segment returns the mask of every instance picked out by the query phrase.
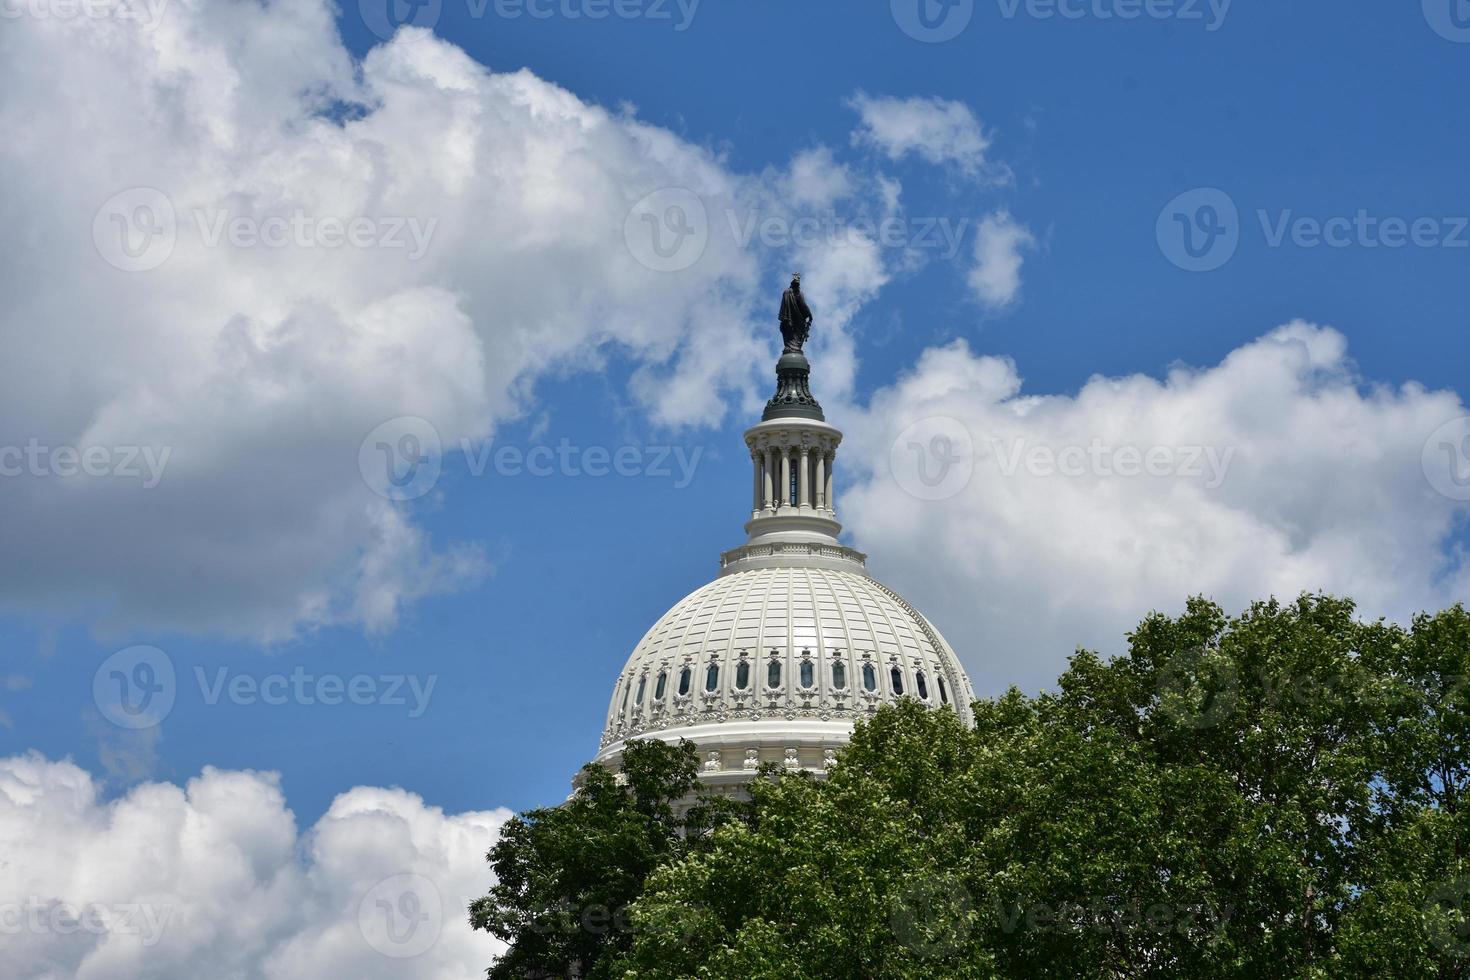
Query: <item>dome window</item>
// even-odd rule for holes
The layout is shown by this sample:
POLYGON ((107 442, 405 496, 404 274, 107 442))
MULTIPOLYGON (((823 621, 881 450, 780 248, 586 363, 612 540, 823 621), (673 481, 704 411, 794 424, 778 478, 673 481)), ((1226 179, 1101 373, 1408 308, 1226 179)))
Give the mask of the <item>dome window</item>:
POLYGON ((688 696, 690 691, 692 674, 690 668, 687 666, 682 669, 680 674, 677 692, 679 696, 688 696))
POLYGON ((938 675, 936 679, 941 700, 943 704, 947 705, 950 703, 946 684, 942 675, 938 675))
POLYGON ((873 692, 877 690, 876 672, 874 666, 870 663, 864 663, 862 670, 863 686, 866 691, 873 692))
POLYGON ((924 671, 918 669, 915 680, 917 693, 922 700, 929 701, 929 696, 928 688, 924 671))
POLYGON ((746 660, 742 659, 738 664, 736 670, 736 678, 735 685, 738 690, 748 690, 750 678, 750 663, 746 660))
POLYGON ((714 692, 717 690, 719 681, 719 664, 711 663, 707 669, 706 675, 705 688, 706 692, 714 692))
POLYGON ((779 688, 781 683, 781 665, 779 661, 773 660, 768 665, 767 687, 771 689, 779 688))
POLYGON ((655 701, 663 701, 666 692, 667 670, 662 670, 658 673, 654 695, 655 701))
POLYGON ((903 675, 901 670, 897 665, 891 668, 890 674, 892 689, 894 694, 900 696, 904 695, 904 690, 903 675))
POLYGON ((647 679, 646 674, 640 677, 634 701, 636 707, 643 703, 647 679))
POLYGON ((623 690, 623 695, 620 709, 620 713, 626 712, 627 707, 632 688, 630 683, 626 683, 623 690))
POLYGON ((832 688, 841 690, 846 688, 846 673, 845 664, 839 661, 832 663, 832 688))
POLYGON ((810 659, 804 659, 801 663, 799 669, 799 674, 800 686, 805 689, 809 689, 813 687, 815 682, 814 675, 814 665, 810 659))

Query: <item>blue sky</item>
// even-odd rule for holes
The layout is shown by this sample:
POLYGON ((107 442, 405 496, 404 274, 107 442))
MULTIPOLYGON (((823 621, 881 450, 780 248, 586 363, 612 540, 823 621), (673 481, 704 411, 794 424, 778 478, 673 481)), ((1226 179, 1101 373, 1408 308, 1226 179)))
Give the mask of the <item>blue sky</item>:
MULTIPOLYGON (((1071 392, 1093 374, 1158 373, 1174 361, 1207 365, 1276 324, 1300 315, 1341 329, 1368 378, 1454 388, 1470 358, 1470 303, 1462 286, 1470 249, 1271 248, 1255 214, 1449 216, 1470 212, 1462 175, 1468 139, 1451 97, 1470 75, 1470 48, 1436 36, 1418 10, 1347 9, 1335 4, 1233 4, 1219 30, 1182 20, 1006 19, 999 4, 978 3, 969 26, 951 42, 923 45, 903 35, 885 8, 754 2, 698 5, 686 31, 674 6, 668 20, 469 17, 467 5, 446 2, 435 31, 496 71, 525 68, 598 105, 635 107, 639 118, 724 153, 732 168, 755 173, 817 143, 848 151, 853 92, 959 100, 974 108, 1018 178, 997 196, 1045 242, 1028 264, 1023 302, 1001 317, 975 311, 951 268, 934 267, 892 286, 855 324, 862 361, 859 389, 886 383, 924 347, 965 336, 977 350, 1014 357, 1032 392, 1071 392), (1225 188, 1246 215, 1239 252, 1224 268, 1203 275, 1179 271, 1162 256, 1154 235, 1156 214, 1173 195, 1202 185, 1225 188)), ((333 629, 263 654, 255 646, 137 632, 124 639, 163 644, 179 662, 347 672, 413 670, 441 677, 424 717, 408 720, 407 709, 308 706, 209 708, 183 698, 163 732, 156 775, 179 779, 206 764, 282 770, 298 807, 310 813, 356 781, 404 785, 451 809, 494 803, 521 806, 558 799, 571 772, 594 748, 607 693, 626 653, 664 608, 708 577, 719 549, 738 543, 744 472, 737 413, 723 427, 671 435, 620 412, 625 372, 614 359, 604 375, 552 381, 537 390, 556 436, 580 445, 616 445, 622 436, 704 449, 696 481, 681 491, 669 479, 448 479, 443 505, 428 522, 491 543, 498 571, 469 592, 427 600, 387 637, 333 629), (508 732, 525 732, 511 752, 502 745, 508 732)), ((16 609, 5 619, 5 649, 31 686, 6 697, 12 744, 95 761, 96 734, 77 722, 89 704, 91 672, 123 639, 97 637, 84 620, 16 609)), ((917 173, 910 210, 958 216, 978 197, 910 164, 895 169, 917 173)), ((348 9, 339 26, 357 55, 378 41, 348 9)))
MULTIPOLYGON (((578 103, 653 127, 719 179, 776 187, 800 153, 822 151, 860 187, 833 207, 844 214, 874 207, 879 179, 900 182, 907 216, 966 224, 957 256, 881 254, 881 269, 818 309, 814 386, 855 447, 838 480, 854 542, 873 551, 873 570, 933 616, 988 695, 1011 681, 1036 690, 1075 646, 1121 643, 1121 625, 1200 590, 1226 601, 1305 587, 1363 592, 1366 610, 1391 614, 1458 598, 1464 502, 1429 495, 1414 465, 1433 425, 1454 419, 1470 353, 1470 202, 1464 177, 1470 137, 1459 98, 1470 78, 1470 51, 1445 6, 1238 2, 1198 16, 1111 18, 1127 0, 1062 5, 1081 17, 1035 17, 1036 6, 977 0, 965 29, 941 44, 914 40, 887 4, 705 0, 685 14, 599 19, 473 14, 464 0, 443 0, 432 31, 496 74, 525 71, 578 103), (1183 557, 1129 522, 1124 549, 1167 551, 1179 569, 1144 588, 1122 580, 1107 616, 1077 613, 1115 550, 1106 505, 1075 526, 1069 498, 1031 498, 1072 542, 1014 536, 985 502, 999 496, 979 470, 962 496, 974 510, 923 510, 922 522, 885 516, 924 502, 883 493, 884 417, 944 391, 938 377, 964 376, 987 418, 1027 416, 1011 394, 983 395, 1009 359, 1023 394, 1058 396, 1026 417, 1062 417, 1073 438, 1091 417, 1105 434, 1140 418, 1204 420, 1210 383, 1281 415, 1235 445, 1250 470, 1219 497, 1231 518, 1204 532, 1184 522, 1165 531, 1183 557), (962 105, 985 142, 980 168, 863 133, 862 98, 899 100, 898 109, 962 105), (1166 205, 1182 194, 1184 221, 1204 221, 1199 188, 1219 189, 1234 209, 1235 252, 1209 272, 1180 269, 1166 205), (1016 281, 989 302, 970 283, 978 224, 998 214, 1024 230, 1016 281), (991 634, 966 602, 1038 554, 1071 553, 1037 566, 1011 623, 991 634), (1079 397, 1094 376, 1165 378, 1179 364, 1202 373, 1191 394, 1105 383, 1079 397), (1376 227, 1326 246, 1299 220, 1350 222, 1362 212, 1376 227), (959 526, 995 546, 927 563, 933 545, 959 526), (1250 565, 1252 529, 1268 528, 1292 563, 1250 565), (1383 220, 1421 221, 1425 244, 1383 245, 1383 220), (1352 543, 1379 523, 1409 543, 1371 568, 1381 545, 1352 543), (1277 386, 1271 357, 1303 353, 1308 365, 1277 386), (1214 569, 1217 539, 1241 545, 1228 573, 1214 569), (1251 346, 1296 319, 1319 325, 1251 346)), ((292 577, 292 567, 215 576, 235 560, 222 550, 170 561, 181 582, 211 582, 208 619, 191 623, 192 592, 130 604, 135 575, 165 581, 136 540, 105 564, 80 559, 137 520, 167 522, 141 494, 107 507, 104 522, 48 525, 44 545, 9 553, 0 636, 0 757, 33 749, 93 773, 109 799, 149 779, 181 784, 206 768, 277 771, 299 822, 310 825, 352 786, 402 787, 450 813, 556 803, 596 746, 612 684, 631 647, 666 608, 713 576, 719 551, 740 543, 750 480, 740 436, 768 387, 779 289, 798 261, 822 283, 823 260, 756 243, 696 281, 673 274, 618 298, 607 329, 495 374, 465 423, 434 420, 449 449, 433 492, 392 507, 439 549, 466 542, 478 570, 397 601, 392 616, 287 616, 271 638, 252 597, 292 577), (645 462, 666 447, 696 461, 686 486, 678 468, 630 477, 479 473, 455 450, 462 432, 505 446, 637 447, 645 462), (271 675, 404 675, 433 686, 419 715, 407 704, 210 703, 195 671, 215 682, 221 670, 257 681, 271 675), (161 724, 141 735, 108 723, 93 697, 98 666, 134 643, 162 649, 178 673, 173 707, 161 724), (719 406, 683 414, 648 393, 698 371, 665 355, 698 335, 723 352, 699 388, 719 406)), ((355 438, 260 449, 244 430, 209 444, 225 462, 168 504, 185 538, 196 521, 276 522, 286 541, 320 532, 308 485, 287 495, 298 462, 353 466, 355 438), (258 479, 273 490, 220 512, 203 498, 258 479)), ((151 374, 150 399, 97 397, 99 365, 125 345, 163 372, 179 352, 161 339, 114 332, 69 354, 72 407, 15 411, 4 441, 83 430, 114 412, 148 417, 170 388, 151 374)), ((522 243, 528 288, 464 302, 470 332, 515 339, 535 308, 575 294, 581 317, 603 316, 602 280, 522 243)), ((14 273, 20 309, 78 318, 105 289, 134 304, 160 281, 85 266, 55 290, 19 281, 50 276, 33 251, 14 273)), ((240 61, 246 88, 269 72, 349 87, 353 71, 311 25, 240 61)), ((159 174, 188 175, 191 137, 154 137, 145 152, 120 141, 91 197, 57 211, 87 220, 106 190, 163 181, 139 161, 156 151, 159 174)), ((476 200, 528 200, 562 191, 531 155, 525 169, 475 164, 476 200)), ((282 383, 292 417, 330 415, 351 396, 309 365, 282 383)), ((410 369, 364 385, 369 407, 343 426, 420 413, 395 387, 419 384, 410 369)), ((5 319, 4 342, 20 365, 61 363, 35 352, 49 330, 72 338, 71 321, 5 319)), ((381 44, 357 2, 345 3, 332 28, 355 59, 381 44)), ((0 485, 0 511, 17 548, 43 497, 0 485)), ((492 261, 469 248, 429 278, 451 293, 492 261)), ((235 262, 243 293, 270 294, 276 273, 235 262)), ((578 236, 576 208, 526 238, 578 236)), ((38 131, 37 144, 60 154, 84 127, 38 131)), ((239 323, 223 312, 205 328, 210 345, 226 345, 239 323)), ((0 162, 46 194, 31 157, 0 157, 0 162)), ((459 152, 449 138, 419 146, 428 169, 459 152)), ((53 95, 6 96, 30 119, 53 95)), ((448 378, 473 359, 449 356, 427 377, 448 378)), ((259 405, 244 398, 218 417, 250 420, 259 405)), ((484 238, 526 231, 485 217, 484 238)), ((356 561, 350 546, 322 560, 328 570, 356 561)), ((928 413, 977 420, 952 402, 928 413)), ((328 593, 330 570, 301 588, 328 593)), ((470 207, 461 241, 481 235, 470 207)), ((343 294, 372 288, 368 268, 343 294)), ((202 37, 220 25, 193 11, 202 37)), ((401 149, 416 148, 410 110, 401 149)), ((19 191, 4 213, 25 220, 19 191)))

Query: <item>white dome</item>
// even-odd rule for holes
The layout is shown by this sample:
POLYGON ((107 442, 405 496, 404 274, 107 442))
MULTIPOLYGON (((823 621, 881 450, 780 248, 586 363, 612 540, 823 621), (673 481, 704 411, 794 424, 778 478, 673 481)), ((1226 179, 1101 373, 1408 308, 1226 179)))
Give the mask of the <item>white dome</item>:
POLYGON ((623 740, 635 737, 686 738, 696 743, 707 772, 744 771, 746 759, 783 762, 794 759, 801 768, 822 768, 827 752, 845 745, 855 721, 904 696, 936 706, 950 705, 970 724, 970 685, 952 650, 930 623, 896 594, 867 575, 858 562, 847 560, 850 570, 833 567, 759 567, 724 575, 680 601, 650 629, 634 650, 615 688, 598 760, 611 762, 620 755, 623 740))
POLYGON ((697 745, 706 786, 738 794, 760 764, 773 761, 790 769, 824 770, 850 738, 854 722, 901 698, 913 698, 936 709, 953 708, 965 724, 972 724, 972 689, 952 649, 925 618, 897 594, 867 575, 864 555, 839 543, 832 472, 842 433, 826 422, 807 386, 808 364, 803 356, 787 352, 777 364, 778 389, 761 422, 744 433, 754 472, 746 544, 722 554, 720 577, 676 603, 640 640, 615 684, 597 762, 617 769, 625 742, 630 738, 688 739, 697 745))

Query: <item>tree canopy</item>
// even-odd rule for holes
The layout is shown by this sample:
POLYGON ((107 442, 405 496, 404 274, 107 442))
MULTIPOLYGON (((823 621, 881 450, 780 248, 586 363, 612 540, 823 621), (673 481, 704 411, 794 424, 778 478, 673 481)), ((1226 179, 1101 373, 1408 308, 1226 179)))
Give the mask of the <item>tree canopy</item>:
POLYGON ((547 942, 520 910, 599 900, 628 908, 624 931, 557 938, 589 975, 629 977, 1470 977, 1470 819, 1462 802, 1470 776, 1470 615, 1461 607, 1418 618, 1408 627, 1357 620, 1348 600, 1306 595, 1293 603, 1261 602, 1233 619, 1212 603, 1194 599, 1180 617, 1150 616, 1129 636, 1129 653, 1110 661, 1079 651, 1054 692, 1032 697, 1017 691, 976 703, 976 727, 911 700, 863 722, 827 779, 765 772, 740 819, 699 820, 693 834, 676 829, 668 804, 696 786, 693 749, 629 747, 627 786, 591 773, 572 802, 510 827, 491 856, 501 883, 476 908, 476 921, 514 944, 490 974, 540 954, 547 942))

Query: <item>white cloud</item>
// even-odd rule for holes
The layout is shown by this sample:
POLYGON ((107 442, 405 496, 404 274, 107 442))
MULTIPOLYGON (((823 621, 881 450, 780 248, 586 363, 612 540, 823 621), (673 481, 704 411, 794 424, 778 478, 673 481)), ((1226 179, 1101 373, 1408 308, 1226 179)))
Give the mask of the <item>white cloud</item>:
POLYGON ((991 163, 987 158, 990 140, 972 111, 964 103, 935 97, 872 97, 860 92, 849 100, 849 106, 859 113, 861 125, 852 135, 853 144, 873 146, 895 162, 913 153, 930 164, 954 164, 966 175, 996 182, 1009 180, 1009 169, 991 163))
POLYGON ((1020 294, 1021 283, 1022 251, 1034 247, 1035 241, 1029 229, 1013 220, 1007 212, 999 211, 984 218, 978 227, 974 250, 975 263, 967 280, 975 295, 985 307, 994 310, 1002 309, 1012 304, 1020 294))
POLYGON ((1256 598, 1320 589, 1357 598, 1364 614, 1403 618, 1465 598, 1470 571, 1446 545, 1466 506, 1433 490, 1420 454, 1435 428, 1467 413, 1455 393, 1368 385, 1357 375, 1341 333, 1297 321, 1243 346, 1209 369, 1174 368, 1165 376, 1095 377, 1073 395, 1027 396, 1014 362, 973 353, 962 343, 925 351, 915 369, 846 418, 845 458, 857 469, 857 483, 838 504, 860 547, 874 555, 873 572, 916 600, 956 645, 981 692, 993 693, 1014 682, 1033 690, 1052 683, 1077 645, 1120 653, 1125 632, 1150 610, 1179 611, 1188 595, 1202 593, 1237 611, 1256 598))
MULTIPOLYGON (((154 488, 135 478, 21 474, 5 477, 7 520, 0 522, 0 552, 32 557, 0 568, 0 597, 12 608, 52 610, 117 627, 209 631, 275 640, 326 623, 386 630, 417 595, 473 583, 487 567, 473 542, 433 541, 407 510, 372 493, 358 471, 358 445, 381 422, 404 415, 429 419, 445 447, 491 434, 496 424, 528 410, 533 382, 547 370, 590 363, 614 345, 642 366, 635 392, 655 422, 676 425, 718 421, 731 395, 747 396, 771 339, 748 322, 760 274, 755 258, 727 236, 712 236, 703 257, 678 275, 645 268, 623 235, 632 203, 660 187, 690 188, 716 213, 758 180, 730 175, 709 152, 629 117, 610 113, 524 71, 496 74, 426 33, 406 31, 355 66, 336 33, 332 3, 172 2, 151 33, 119 19, 17 17, 0 36, 0 128, 26 136, 0 146, 0 220, 25 243, 0 270, 0 334, 9 381, 0 391, 0 447, 143 447, 167 461, 154 488), (250 228, 288 228, 300 215, 307 223, 368 217, 385 236, 401 220, 427 238, 422 258, 410 247, 309 247, 292 230, 284 247, 238 244, 219 219, 244 219, 250 228), (103 259, 146 250, 167 206, 178 218, 168 259, 149 271, 121 271, 103 259), (98 209, 129 188, 140 188, 115 215, 98 209)), ((805 187, 822 176, 814 162, 794 178, 805 187)))
POLYGON ((854 179, 849 168, 837 162, 830 147, 820 146, 799 153, 793 158, 786 174, 782 177, 780 187, 784 196, 798 207, 829 208, 836 202, 852 194, 854 189, 854 179))
POLYGON ((275 774, 207 770, 183 786, 146 783, 113 802, 102 802, 91 775, 69 762, 55 762, 34 754, 0 759, 0 938, 0 972, 7 976, 103 980, 130 977, 188 980, 208 976, 261 980, 303 980, 333 977, 445 980, 480 975, 500 948, 493 938, 468 928, 466 906, 494 881, 483 858, 510 813, 503 810, 447 815, 403 790, 358 788, 341 795, 308 833, 299 833, 275 774))

